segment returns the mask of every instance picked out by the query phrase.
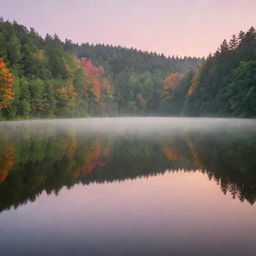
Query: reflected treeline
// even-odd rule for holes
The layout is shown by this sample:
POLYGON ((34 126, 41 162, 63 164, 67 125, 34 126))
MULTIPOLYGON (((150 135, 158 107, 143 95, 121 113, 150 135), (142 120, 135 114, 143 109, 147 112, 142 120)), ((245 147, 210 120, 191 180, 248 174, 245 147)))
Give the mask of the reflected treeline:
POLYGON ((214 179, 219 185, 224 193, 231 192, 234 198, 238 198, 242 201, 246 200, 252 204, 256 201, 256 139, 255 129, 236 128, 230 131, 224 129, 192 131, 172 131, 167 129, 158 133, 153 131, 149 133, 125 132, 116 134, 109 131, 98 131, 78 129, 74 127, 43 126, 39 125, 29 128, 10 125, 9 129, 5 126, 0 127, 0 211, 21 205, 29 201, 33 201, 41 192, 45 191, 49 194, 53 192, 57 193, 64 186, 71 187, 77 183, 89 184, 93 182, 101 183, 146 177, 163 173, 168 170, 173 171, 181 170, 186 171, 194 171, 199 170, 206 173, 210 179, 214 179))

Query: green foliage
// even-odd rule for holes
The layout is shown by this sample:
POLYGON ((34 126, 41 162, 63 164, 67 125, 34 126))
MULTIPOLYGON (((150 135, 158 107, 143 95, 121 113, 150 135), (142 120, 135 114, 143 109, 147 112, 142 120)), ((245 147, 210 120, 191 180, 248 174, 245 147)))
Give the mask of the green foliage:
POLYGON ((252 26, 247 33, 241 32, 238 37, 234 35, 228 44, 226 40, 224 40, 219 49, 213 56, 210 55, 196 74, 196 81, 191 82, 190 92, 184 100, 184 105, 183 112, 185 115, 202 116, 232 116, 255 117, 256 113, 255 102, 256 104, 256 80, 255 71, 256 49, 256 31, 252 26))
POLYGON ((227 103, 231 113, 232 113, 236 116, 245 116, 256 117, 256 61, 250 61, 248 62, 241 62, 239 66, 229 74, 225 81, 227 82, 227 86, 225 89, 225 95, 228 101, 227 103))
POLYGON ((176 115, 199 116, 235 116, 256 117, 255 101, 256 81, 255 72, 256 50, 256 33, 253 27, 246 33, 241 31, 238 36, 233 35, 229 42, 225 39, 216 52, 203 61, 196 58, 186 57, 182 58, 172 57, 131 49, 106 45, 75 44, 68 40, 62 42, 57 35, 52 36, 48 35, 43 39, 32 29, 28 30, 25 26, 0 19, 0 57, 3 57, 15 80, 14 89, 14 98, 7 108, 1 110, 0 118, 5 119, 44 117, 72 117, 119 115, 176 115), (172 79, 176 76, 180 77, 177 81, 172 79), (170 83, 166 86, 166 81, 170 83))
POLYGON ((163 55, 139 51, 138 50, 104 45, 75 44, 68 40, 62 42, 57 35, 52 36, 48 35, 44 39, 32 29, 29 30, 24 26, 0 19, 0 57, 4 58, 15 79, 15 98, 8 108, 1 110, 0 117, 6 119, 45 117, 90 116, 121 115, 139 115, 158 114, 161 108, 160 95, 164 78, 171 72, 186 72, 200 62, 200 59, 187 57, 183 58, 173 57, 167 58, 163 55))
POLYGON ((256 56, 256 31, 252 26, 247 33, 240 32, 239 36, 233 35, 229 42, 224 40, 214 55, 210 55, 197 69, 188 73, 185 78, 180 81, 179 85, 172 89, 169 95, 162 101, 161 108, 161 112, 170 115, 201 116, 229 116, 256 117, 256 70, 255 66, 256 56))

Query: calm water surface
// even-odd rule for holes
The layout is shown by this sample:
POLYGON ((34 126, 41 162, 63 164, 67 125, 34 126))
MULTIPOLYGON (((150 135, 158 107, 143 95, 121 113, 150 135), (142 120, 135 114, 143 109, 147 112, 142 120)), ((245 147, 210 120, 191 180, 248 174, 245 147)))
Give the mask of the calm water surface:
POLYGON ((0 255, 131 255, 238 255, 256 255, 256 121, 243 119, 142 118, 96 118, 84 119, 4 122, 0 122, 0 255))

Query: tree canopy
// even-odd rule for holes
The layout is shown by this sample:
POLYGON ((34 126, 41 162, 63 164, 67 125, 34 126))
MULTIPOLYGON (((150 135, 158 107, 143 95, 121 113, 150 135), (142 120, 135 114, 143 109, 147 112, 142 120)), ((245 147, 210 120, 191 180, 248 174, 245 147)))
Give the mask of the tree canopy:
MULTIPOLYGON (((33 29, 28 29, 24 26, 0 19, 0 56, 10 70, 14 82, 9 84, 10 90, 14 93, 4 97, 9 99, 8 105, 6 99, 0 113, 0 118, 7 119, 42 117, 75 117, 117 115, 146 115, 159 112, 161 103, 161 94, 164 78, 173 72, 184 73, 202 61, 198 58, 184 57, 185 58, 172 57, 116 46, 105 45, 75 44, 70 40, 61 41, 57 35, 47 35, 44 39, 33 29)), ((1 82, 1 91, 7 85, 1 82)))
POLYGON ((145 52, 131 48, 99 44, 93 45, 88 43, 76 44, 69 40, 61 41, 57 35, 47 35, 43 39, 33 28, 29 29, 14 22, 5 21, 1 18, 0 23, 0 119, 7 119, 49 117, 123 116, 128 115, 211 116, 229 116, 256 117, 256 79, 255 75, 256 47, 256 32, 252 26, 247 32, 241 31, 238 36, 234 35, 230 40, 224 40, 214 54, 205 59, 186 57, 169 57, 152 52, 145 52))

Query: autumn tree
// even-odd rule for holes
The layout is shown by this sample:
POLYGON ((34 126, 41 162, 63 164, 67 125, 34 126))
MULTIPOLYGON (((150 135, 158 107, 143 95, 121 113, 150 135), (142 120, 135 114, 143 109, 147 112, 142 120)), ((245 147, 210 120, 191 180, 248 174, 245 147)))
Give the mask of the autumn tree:
POLYGON ((161 97, 162 95, 161 102, 161 112, 164 114, 175 116, 182 115, 182 110, 184 106, 184 101, 191 85, 191 81, 193 76, 195 72, 196 71, 192 70, 184 74, 174 73, 173 73, 168 76, 167 77, 164 82, 164 86, 163 87, 161 97))
POLYGON ((13 87, 12 89, 13 83, 13 77, 9 70, 4 62, 3 58, 0 58, 0 110, 7 107, 11 102, 13 100, 14 96, 13 87))
POLYGON ((130 48, 119 47, 98 44, 94 46, 88 43, 74 44, 70 39, 63 42, 55 35, 47 35, 44 39, 32 28, 28 29, 22 25, 0 19, 0 54, 15 78, 15 82, 12 87, 12 77, 7 75, 5 67, 1 58, 0 105, 0 118, 6 119, 71 116, 81 117, 90 116, 123 115, 146 115, 160 113, 162 83, 168 73, 186 73, 202 60, 198 58, 184 57, 166 57, 162 54, 145 52, 130 48))
POLYGON ((175 88, 178 87, 181 80, 184 76, 184 74, 178 73, 171 73, 165 78, 163 87, 162 92, 162 97, 164 98, 170 96, 170 95, 175 88))
POLYGON ((100 67, 93 65, 92 61, 84 58, 82 58, 80 62, 80 65, 83 67, 90 89, 98 101, 102 97, 102 95, 104 91, 107 95, 109 91, 111 86, 105 74, 104 68, 100 66, 100 67))
POLYGON ((72 80, 68 80, 67 85, 66 87, 62 87, 58 89, 57 90, 57 97, 59 101, 59 106, 62 107, 70 107, 75 105, 75 101, 77 96, 77 93, 73 85, 73 84, 72 80))
POLYGON ((238 36, 233 35, 228 44, 225 39, 221 44, 219 48, 214 54, 209 56, 203 63, 192 79, 190 87, 186 95, 183 112, 185 115, 198 116, 232 116, 255 117, 256 113, 255 103, 256 101, 256 89, 255 85, 256 79, 255 75, 256 45, 256 30, 252 26, 246 33, 241 31, 238 36))

